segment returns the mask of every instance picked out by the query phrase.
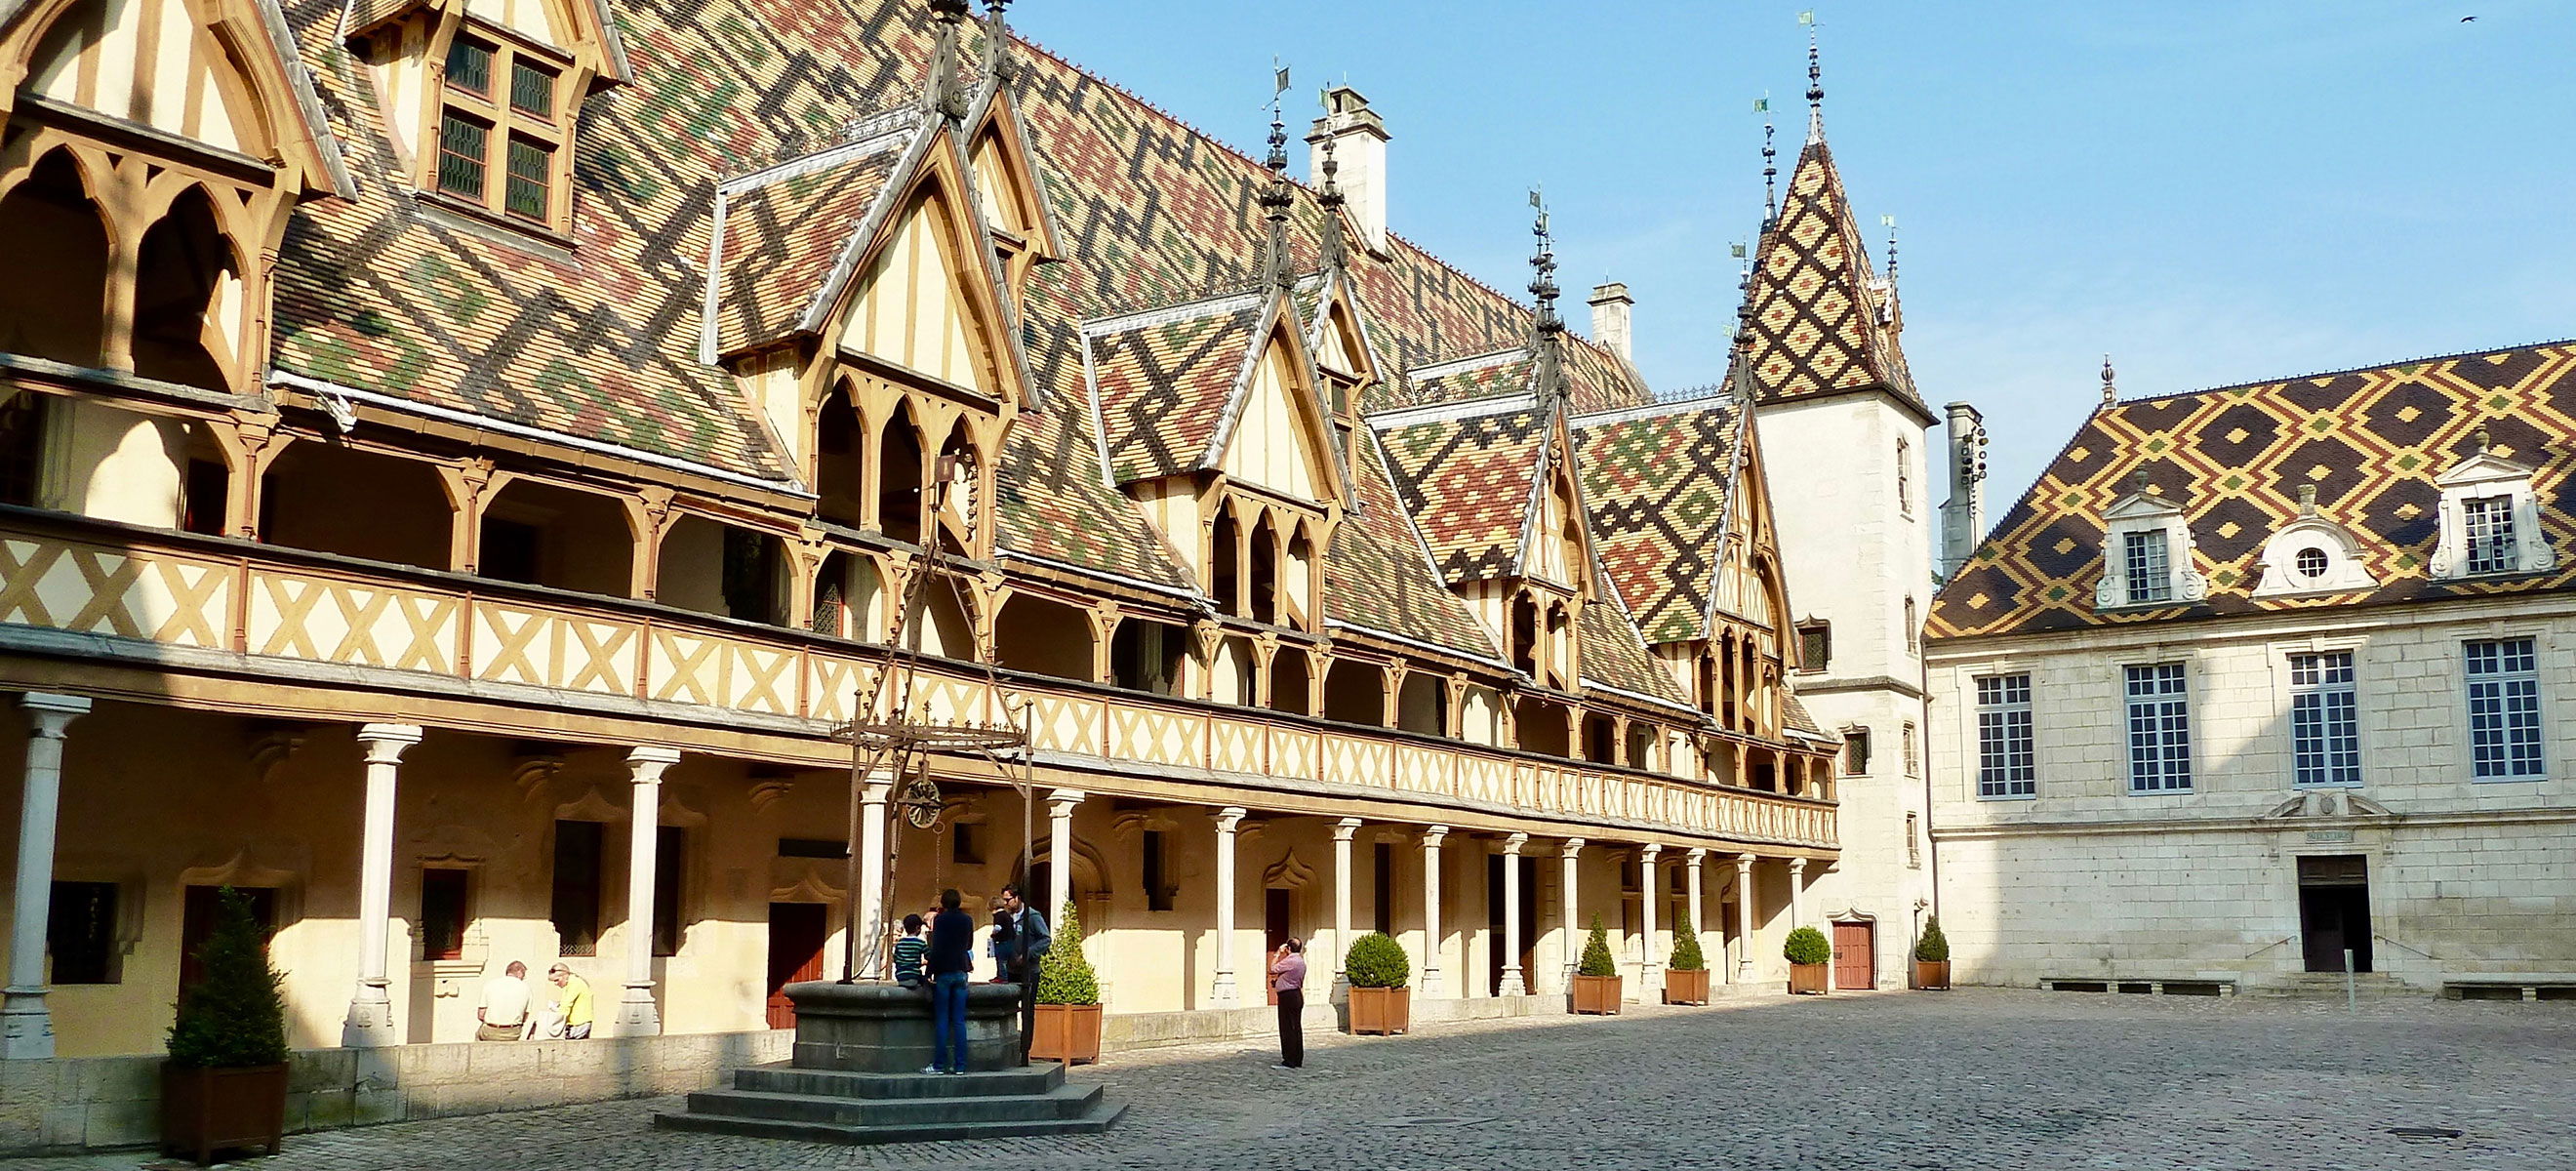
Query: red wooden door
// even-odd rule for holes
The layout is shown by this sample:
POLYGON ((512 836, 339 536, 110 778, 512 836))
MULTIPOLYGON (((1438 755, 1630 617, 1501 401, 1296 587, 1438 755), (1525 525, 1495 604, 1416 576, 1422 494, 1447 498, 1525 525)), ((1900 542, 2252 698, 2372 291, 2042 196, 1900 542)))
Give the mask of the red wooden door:
POLYGON ((1865 923, 1833 923, 1832 931, 1834 987, 1845 989, 1874 989, 1874 954, 1872 925, 1865 923))
POLYGON ((816 903, 774 903, 770 905, 770 922, 766 1011, 768 1028, 778 1029, 794 1028, 795 1020, 794 1007, 782 990, 790 983, 821 979, 827 931, 827 905, 816 903))

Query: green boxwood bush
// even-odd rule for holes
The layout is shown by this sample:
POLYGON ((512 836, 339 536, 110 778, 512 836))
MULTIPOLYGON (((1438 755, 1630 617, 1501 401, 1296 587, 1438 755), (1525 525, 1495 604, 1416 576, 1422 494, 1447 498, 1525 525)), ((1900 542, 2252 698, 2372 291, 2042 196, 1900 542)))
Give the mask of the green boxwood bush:
POLYGON ((1784 945, 1783 954, 1788 961, 1794 964, 1819 964, 1829 962, 1832 955, 1831 944, 1819 930, 1811 926, 1801 926, 1790 932, 1784 945))
POLYGON ((1579 975, 1601 977, 1616 976, 1617 970, 1601 917, 1596 912, 1591 921, 1588 937, 1581 954, 1578 969, 1579 975))
POLYGON ((1346 978, 1352 987, 1369 988, 1402 988, 1407 986, 1410 973, 1409 958, 1399 942, 1384 933, 1372 931, 1355 939, 1348 950, 1345 963, 1346 978))
POLYGON ((1051 945, 1040 959, 1036 1003, 1052 1005, 1094 1005, 1100 1002, 1097 977, 1082 951, 1082 933, 1072 902, 1064 904, 1051 945))
POLYGON ((187 993, 166 1040, 171 1063, 184 1068, 250 1068, 284 1064, 288 1058, 279 975, 269 962, 265 937, 248 897, 227 886, 219 891, 215 923, 197 955, 204 975, 187 993))
POLYGON ((1669 959, 1669 967, 1674 970, 1685 971, 1698 971, 1706 968, 1706 960, 1696 933, 1687 922, 1676 924, 1674 931, 1674 943, 1669 959))
POLYGON ((1924 930, 1914 949, 1914 957, 1917 961, 1931 963, 1949 961, 1950 949, 1936 916, 1927 917, 1924 930))

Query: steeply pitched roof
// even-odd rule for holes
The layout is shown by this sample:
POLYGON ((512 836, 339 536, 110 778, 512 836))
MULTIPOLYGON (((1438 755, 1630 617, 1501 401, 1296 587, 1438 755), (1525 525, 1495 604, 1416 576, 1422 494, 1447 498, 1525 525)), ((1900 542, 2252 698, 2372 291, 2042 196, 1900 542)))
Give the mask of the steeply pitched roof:
POLYGON ((1596 553, 1649 643, 1704 639, 1715 573, 1720 559, 1744 416, 1735 398, 1720 396, 1575 418, 1575 433, 1596 553))
POLYGON ((780 338, 797 328, 863 224, 877 218, 878 206, 893 196, 888 184, 923 133, 912 120, 900 120, 879 134, 807 158, 719 191, 717 216, 722 228, 714 269, 718 281, 711 297, 715 327, 714 353, 725 354, 780 338))
POLYGON ((1818 137, 1807 143, 1796 164, 1777 221, 1763 234, 1746 298, 1750 307, 1749 352, 1756 402, 1767 405, 1841 393, 1883 389, 1922 414, 1926 422, 1936 421, 1916 391, 1890 324, 1887 292, 1877 282, 1828 146, 1818 137))
POLYGON ((1089 323, 1083 329, 1090 387, 1112 478, 1121 483, 1191 471, 1200 467, 1231 399, 1249 373, 1271 298, 1258 293, 1245 293, 1089 323))
POLYGON ((2576 503, 2576 447, 2576 343, 2560 342, 2118 403, 2097 410, 1935 598, 1926 631, 1942 638, 2011 634, 2347 604, 2380 604, 2576 587, 2576 537, 2561 520, 2576 503), (2427 570, 2438 543, 2439 474, 2476 450, 2479 430, 2490 433, 2496 454, 2530 466, 2548 540, 2559 549, 2554 572, 2497 579, 2436 582, 2427 570), (2183 510, 2209 590, 2206 601, 2143 611, 2096 612, 2095 590, 2103 575, 2104 512, 2130 493, 2140 471, 2155 494, 2183 510), (2298 488, 2314 486, 2319 514, 2359 539, 2362 563, 2379 585, 2367 592, 2307 598, 2252 598, 2265 540, 2300 515, 2298 488))
POLYGON ((1520 573, 1521 552, 1537 480, 1552 423, 1552 413, 1524 395, 1451 406, 1416 409, 1371 418, 1383 446, 1399 497, 1415 519, 1442 575, 1451 584, 1520 573))
POLYGON ((1674 706, 1689 708, 1688 698, 1668 671, 1654 660, 1641 640, 1637 626, 1615 603, 1605 599, 1583 606, 1577 621, 1582 673, 1585 681, 1656 699, 1674 706))
POLYGON ((1491 633, 1471 615, 1436 570, 1420 534, 1398 498, 1387 471, 1382 445, 1374 432, 1364 431, 1359 437, 1361 452, 1350 472, 1354 506, 1337 528, 1326 558, 1326 615, 1329 622, 1408 639, 1480 660, 1501 661, 1491 633))

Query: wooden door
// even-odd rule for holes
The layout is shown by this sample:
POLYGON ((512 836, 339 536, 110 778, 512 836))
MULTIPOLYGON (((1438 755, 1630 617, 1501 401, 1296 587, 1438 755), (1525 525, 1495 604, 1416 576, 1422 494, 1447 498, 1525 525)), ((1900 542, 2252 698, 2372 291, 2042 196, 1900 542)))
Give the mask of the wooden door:
POLYGON ((1265 892, 1264 918, 1265 948, 1260 963, 1267 1004, 1277 1004, 1276 990, 1269 969, 1271 958, 1280 946, 1290 938, 1291 892, 1284 888, 1267 888, 1265 892))
POLYGON ((2351 949, 2355 972, 2372 971, 2366 859, 2359 855, 2307 856, 2297 859, 2304 968, 2309 972, 2330 973, 2343 971, 2343 951, 2351 949))
POLYGON ((795 1027, 794 1005, 784 996, 784 988, 791 983, 820 979, 823 973, 824 953, 828 932, 827 905, 817 903, 770 903, 769 912, 768 972, 766 1005, 767 1027, 777 1030, 795 1027))
POLYGON ((1875 988, 1875 978, 1873 926, 1869 923, 1837 922, 1832 925, 1833 965, 1834 986, 1838 988, 1865 990, 1875 988))

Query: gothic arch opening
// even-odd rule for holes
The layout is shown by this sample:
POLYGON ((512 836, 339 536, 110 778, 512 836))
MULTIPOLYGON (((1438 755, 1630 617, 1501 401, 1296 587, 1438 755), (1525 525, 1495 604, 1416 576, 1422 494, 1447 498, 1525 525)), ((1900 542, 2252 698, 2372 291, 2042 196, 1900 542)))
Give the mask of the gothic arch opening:
POLYGON ((1335 663, 1326 678, 1324 717, 1331 720, 1380 727, 1384 721, 1384 672, 1378 664, 1350 659, 1344 659, 1335 663))
POLYGON ((1113 684, 1121 688, 1169 696, 1178 694, 1189 633, 1183 627, 1131 616, 1121 621, 1112 636, 1110 658, 1113 684))
POLYGON ((816 469, 817 515, 822 521, 856 529, 864 527, 865 474, 864 427, 844 383, 837 382, 819 405, 816 420, 816 469))
POLYGON ((1084 612, 1070 605, 1029 594, 1015 594, 1000 608, 995 627, 995 661, 1004 668, 1088 682, 1094 676, 1092 624, 1084 612))
POLYGON ((1210 562, 1210 591, 1214 598, 1217 610, 1227 614, 1241 614, 1238 587, 1239 543, 1239 526, 1232 505, 1221 506, 1218 517, 1211 529, 1210 562))
POLYGON ((963 580, 942 574, 924 582, 908 616, 901 638, 903 645, 926 654, 967 661, 977 658, 971 604, 963 580))
POLYGON ((810 629, 818 633, 872 642, 880 637, 882 581, 874 559, 846 550, 836 550, 825 558, 817 576, 810 629))
POLYGON ((90 196, 69 151, 57 149, 38 161, 31 173, 0 200, 0 255, 8 255, 19 273, 43 273, 44 280, 16 279, 0 281, 0 350, 89 368, 102 364, 109 242, 104 213, 90 196))
POLYGON ((237 363, 244 294, 241 265, 235 248, 219 226, 211 200, 202 188, 192 187, 175 201, 166 215, 145 234, 138 254, 132 346, 135 371, 139 376, 218 390, 229 386, 237 363))
POLYGON ((1311 662, 1302 649, 1282 646, 1274 651, 1270 666, 1270 709, 1297 715, 1312 715, 1311 699, 1312 681, 1311 662))
POLYGON ((1278 561, 1279 537, 1272 518, 1266 514, 1255 524, 1250 544, 1249 569, 1250 619, 1264 623, 1276 623, 1278 619, 1278 561))
POLYGON ((908 404, 903 404, 885 424, 879 443, 878 530, 891 539, 919 543, 923 533, 923 490, 925 483, 924 441, 908 404))
POLYGON ((1432 735, 1447 734, 1450 696, 1445 678, 1426 671, 1414 671, 1407 674, 1399 690, 1396 725, 1403 730, 1432 735))
POLYGON ((979 523, 981 455, 963 419, 952 425, 933 470, 941 485, 935 497, 943 504, 938 521, 938 535, 948 553, 965 557, 972 557, 976 530, 979 523))

